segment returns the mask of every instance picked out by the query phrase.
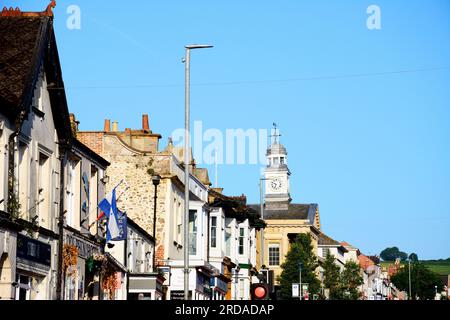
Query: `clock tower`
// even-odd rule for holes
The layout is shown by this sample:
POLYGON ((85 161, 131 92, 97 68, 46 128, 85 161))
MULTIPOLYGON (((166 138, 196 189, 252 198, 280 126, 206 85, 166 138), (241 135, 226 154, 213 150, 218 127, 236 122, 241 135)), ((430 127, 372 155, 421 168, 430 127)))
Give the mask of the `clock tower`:
POLYGON ((267 156, 267 166, 264 171, 265 185, 265 205, 267 210, 288 210, 291 201, 290 192, 289 177, 291 174, 287 165, 287 153, 286 148, 278 142, 280 135, 275 123, 274 126, 271 144, 268 148, 266 156, 267 156))

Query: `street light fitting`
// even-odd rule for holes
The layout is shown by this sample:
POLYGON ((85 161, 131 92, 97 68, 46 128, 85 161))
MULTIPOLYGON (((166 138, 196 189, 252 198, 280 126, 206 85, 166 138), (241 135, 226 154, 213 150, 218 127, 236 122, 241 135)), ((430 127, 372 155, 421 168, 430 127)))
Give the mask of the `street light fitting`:
POLYGON ((213 48, 213 46, 211 45, 204 45, 196 44, 192 44, 190 45, 186 45, 185 48, 188 49, 198 49, 209 48, 213 48))
POLYGON ((160 183, 161 177, 159 175, 156 175, 152 176, 152 181, 154 186, 158 186, 160 183))

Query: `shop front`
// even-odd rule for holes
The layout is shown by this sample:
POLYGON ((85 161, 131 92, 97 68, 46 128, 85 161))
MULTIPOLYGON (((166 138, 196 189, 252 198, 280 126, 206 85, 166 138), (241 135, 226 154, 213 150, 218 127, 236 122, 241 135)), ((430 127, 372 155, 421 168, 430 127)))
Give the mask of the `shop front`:
POLYGON ((194 300, 211 300, 212 298, 211 281, 212 274, 212 270, 209 268, 205 266, 198 266, 196 269, 196 289, 194 295, 194 300))
POLYGON ((103 245, 101 242, 96 242, 83 235, 77 231, 72 229, 66 228, 64 232, 63 259, 64 273, 64 300, 98 300, 102 299, 100 287, 100 270, 103 263, 101 257, 102 257, 103 245))
POLYGON ((228 282, 230 282, 230 279, 229 279, 223 275, 216 275, 218 276, 211 277, 210 284, 212 291, 212 300, 225 300, 226 298, 227 293, 228 289, 228 282))
POLYGON ((0 210, 0 225, 3 225, 0 228, 0 300, 11 300, 15 299, 15 288, 11 285, 15 281, 16 275, 16 262, 17 234, 17 230, 13 224, 11 224, 11 228, 6 228, 3 226, 7 225, 2 218, 2 213, 0 210))
POLYGON ((164 293, 163 290, 163 286, 165 278, 162 274, 158 273, 142 273, 138 274, 128 274, 128 300, 163 300, 164 293))
POLYGON ((55 287, 56 274, 51 271, 52 261, 52 242, 55 248, 57 246, 53 238, 41 238, 37 239, 31 238, 23 234, 17 234, 16 270, 15 280, 12 284, 14 288, 14 300, 47 300, 52 299, 55 287))

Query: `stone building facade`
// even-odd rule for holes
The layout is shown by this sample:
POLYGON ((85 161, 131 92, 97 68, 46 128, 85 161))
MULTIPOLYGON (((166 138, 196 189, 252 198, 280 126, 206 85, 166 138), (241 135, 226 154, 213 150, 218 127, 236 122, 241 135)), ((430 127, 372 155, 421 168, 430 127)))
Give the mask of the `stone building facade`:
MULTIPOLYGON (((279 141, 280 136, 276 128, 275 129, 272 142, 267 151, 267 165, 264 171, 264 176, 261 182, 265 180, 265 190, 264 197, 263 212, 261 212, 261 204, 254 204, 249 206, 262 215, 262 219, 267 223, 262 239, 259 234, 257 248, 263 248, 257 251, 258 256, 257 261, 258 267, 267 268, 274 271, 274 280, 281 274, 282 270, 281 265, 284 263, 286 255, 290 249, 292 243, 298 234, 305 233, 310 235, 314 252, 318 251, 318 241, 321 227, 320 223, 319 206, 316 204, 300 204, 292 203, 290 185, 290 179, 291 173, 288 167, 288 154, 286 149, 279 141)), ((279 282, 275 280, 275 290, 279 282)))

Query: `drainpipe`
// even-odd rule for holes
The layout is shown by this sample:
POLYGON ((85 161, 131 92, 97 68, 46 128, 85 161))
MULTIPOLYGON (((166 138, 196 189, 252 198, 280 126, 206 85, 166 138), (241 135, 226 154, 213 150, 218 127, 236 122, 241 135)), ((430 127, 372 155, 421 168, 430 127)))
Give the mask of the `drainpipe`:
POLYGON ((8 195, 6 205, 6 210, 10 214, 9 210, 10 202, 15 195, 15 155, 16 139, 19 134, 26 114, 25 111, 21 111, 15 120, 15 129, 10 135, 8 139, 8 195))
MULTIPOLYGON (((210 222, 211 216, 210 218, 210 213, 209 208, 208 210, 204 210, 206 211, 207 219, 207 242, 206 240, 207 246, 207 251, 206 258, 208 264, 210 260, 210 229, 211 227, 210 222)), ((216 230, 216 239, 217 237, 217 228, 216 230)))
POLYGON ((58 223, 58 231, 59 235, 58 248, 57 287, 56 289, 57 295, 57 300, 64 300, 63 283, 63 258, 64 226, 64 217, 65 213, 64 209, 65 189, 64 182, 65 170, 67 163, 68 151, 67 146, 60 146, 60 205, 58 223))

